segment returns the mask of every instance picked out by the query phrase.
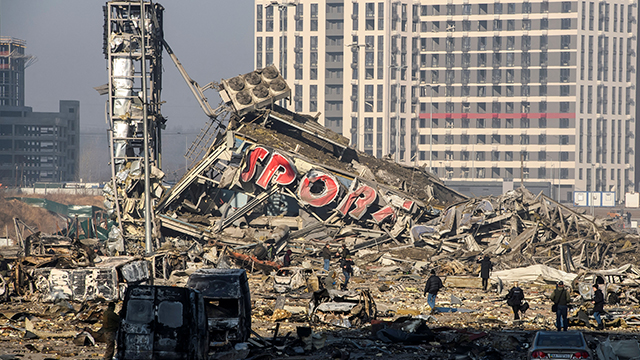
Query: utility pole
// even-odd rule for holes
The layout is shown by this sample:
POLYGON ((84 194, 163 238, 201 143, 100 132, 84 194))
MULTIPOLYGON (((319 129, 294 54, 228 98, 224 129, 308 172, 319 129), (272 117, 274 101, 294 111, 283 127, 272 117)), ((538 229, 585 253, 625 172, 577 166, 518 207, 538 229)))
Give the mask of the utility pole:
POLYGON ((524 155, 521 151, 520 155, 521 165, 521 187, 524 187, 523 182, 524 184, 524 155))
POLYGON ((432 137, 433 133, 432 132, 433 119, 432 115, 433 107, 433 85, 429 85, 430 89, 430 112, 429 133, 429 171, 432 172, 432 146, 433 142, 432 137))
MULTIPOLYGON (((361 58, 360 49, 361 47, 370 48, 369 44, 360 44, 355 42, 348 45, 357 55, 357 68, 356 72, 357 80, 357 92, 355 96, 356 97, 355 101, 357 101, 356 116, 356 129, 351 128, 352 133, 355 130, 356 141, 355 142, 356 147, 362 151, 364 151, 364 124, 360 117, 360 107, 365 104, 364 100, 364 96, 359 96, 364 90, 364 82, 363 84, 364 76, 364 72, 360 70, 364 69, 364 62, 361 58), (363 127, 363 132, 358 130, 363 127)), ((352 136, 353 139, 353 133, 352 136)))
POLYGON ((150 172, 148 118, 147 109, 147 81, 146 54, 145 21, 146 17, 145 4, 144 0, 140 0, 140 28, 142 47, 141 51, 142 61, 142 66, 141 70, 142 78, 142 95, 143 119, 144 144, 143 148, 144 158, 144 209, 145 231, 145 250, 148 256, 153 252, 151 233, 151 213, 153 210, 151 205, 150 184, 150 172))

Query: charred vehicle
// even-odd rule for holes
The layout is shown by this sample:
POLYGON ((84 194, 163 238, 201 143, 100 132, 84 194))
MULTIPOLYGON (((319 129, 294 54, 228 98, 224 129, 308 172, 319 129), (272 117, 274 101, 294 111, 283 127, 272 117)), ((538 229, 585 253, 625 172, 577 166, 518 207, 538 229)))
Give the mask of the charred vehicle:
POLYGON ((187 287, 197 290, 203 294, 208 325, 210 346, 218 346, 233 342, 245 342, 249 338, 251 330, 251 303, 250 294, 246 272, 242 269, 199 269, 190 276, 187 283, 187 287))
POLYGON ((315 287, 312 291, 318 290, 318 286, 319 282, 317 277, 312 269, 307 269, 300 267, 287 267, 278 269, 276 273, 273 275, 274 285, 274 290, 279 293, 297 290, 306 287, 312 288, 315 287))
POLYGON ((197 291, 187 288, 164 286, 134 285, 128 288, 121 313, 121 326, 117 337, 118 351, 118 359, 132 359, 141 360, 148 359, 203 360, 207 358, 208 350, 208 343, 206 327, 206 317, 203 296, 197 291))

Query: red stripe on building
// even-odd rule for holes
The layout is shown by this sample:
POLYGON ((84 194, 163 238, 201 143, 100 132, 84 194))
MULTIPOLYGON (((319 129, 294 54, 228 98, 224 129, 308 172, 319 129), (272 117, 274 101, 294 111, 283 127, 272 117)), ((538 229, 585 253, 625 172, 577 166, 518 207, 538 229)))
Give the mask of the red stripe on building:
POLYGON ((427 119, 431 118, 436 119, 444 119, 448 118, 453 119, 460 119, 464 118, 471 119, 490 119, 497 118, 501 119, 514 118, 512 119, 521 118, 527 118, 531 119, 542 118, 552 119, 569 118, 575 118, 575 113, 482 113, 484 114, 476 113, 435 113, 431 114, 427 113, 422 113, 418 116, 422 119, 427 119))

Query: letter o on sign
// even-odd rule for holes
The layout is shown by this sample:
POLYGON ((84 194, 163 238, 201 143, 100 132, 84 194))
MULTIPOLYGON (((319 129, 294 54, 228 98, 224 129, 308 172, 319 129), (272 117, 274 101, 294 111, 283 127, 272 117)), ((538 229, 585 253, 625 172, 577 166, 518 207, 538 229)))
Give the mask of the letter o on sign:
POLYGON ((336 199, 340 191, 339 183, 336 177, 323 171, 315 169, 312 169, 301 179, 298 190, 298 198, 304 203, 314 207, 322 207, 327 205, 336 199))

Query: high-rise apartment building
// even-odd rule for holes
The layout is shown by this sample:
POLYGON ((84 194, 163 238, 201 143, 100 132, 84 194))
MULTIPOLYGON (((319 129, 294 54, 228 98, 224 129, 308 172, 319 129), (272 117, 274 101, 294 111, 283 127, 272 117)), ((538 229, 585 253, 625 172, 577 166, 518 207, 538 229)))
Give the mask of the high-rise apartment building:
POLYGON ((255 21, 255 65, 260 68, 272 63, 284 70, 283 74, 294 90, 293 110, 310 113, 321 112, 324 125, 351 138, 353 147, 379 157, 390 154, 400 163, 425 165, 443 179, 474 182, 512 180, 547 181, 553 184, 553 198, 571 202, 573 190, 616 191, 618 200, 634 187, 635 139, 635 78, 637 22, 637 1, 531 1, 519 2, 451 0, 441 2, 425 1, 313 1, 277 2, 256 0, 255 21))
POLYGON ((0 37, 0 184, 7 186, 21 186, 30 185, 36 182, 48 182, 79 181, 79 101, 63 100, 59 102, 59 112, 33 112, 31 107, 25 106, 25 94, 24 79, 25 69, 33 57, 25 54, 26 41, 8 37, 0 37))

